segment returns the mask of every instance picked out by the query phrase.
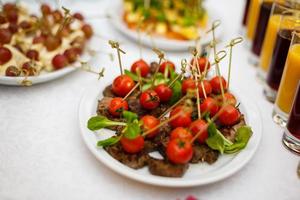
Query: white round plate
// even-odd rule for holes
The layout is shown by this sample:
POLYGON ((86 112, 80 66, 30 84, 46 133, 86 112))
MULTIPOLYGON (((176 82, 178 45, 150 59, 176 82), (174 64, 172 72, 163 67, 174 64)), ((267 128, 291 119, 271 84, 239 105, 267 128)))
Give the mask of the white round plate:
MULTIPOLYGON (((46 82, 54 80, 67 75, 68 74, 80 68, 80 64, 81 63, 77 62, 73 64, 69 66, 68 66, 56 71, 50 72, 42 72, 40 75, 36 76, 30 76, 25 80, 31 81, 32 85, 46 82)), ((25 77, 14 77, 0 76, 0 84, 4 85, 17 86, 22 86, 22 81, 24 81, 25 77)), ((81 58, 82 60, 87 61, 91 59, 89 55, 88 56, 86 52, 81 58)))
MULTIPOLYGON (((187 187, 204 185, 222 180, 234 174, 249 162, 258 147, 262 134, 262 121, 259 113, 260 113, 256 106, 248 99, 237 95, 238 100, 241 104, 240 106, 241 112, 245 114, 245 118, 248 125, 252 126, 253 134, 246 148, 237 154, 229 155, 221 155, 215 163, 211 165, 205 163, 191 164, 184 176, 180 178, 176 178, 162 177, 153 175, 149 172, 147 167, 137 170, 130 168, 111 157, 105 150, 96 146, 98 140, 102 140, 111 136, 114 132, 107 130, 101 130, 101 135, 91 131, 87 128, 87 122, 89 118, 96 115, 96 110, 98 101, 102 96, 102 92, 105 86, 99 87, 99 84, 98 87, 94 87, 87 90, 83 96, 79 108, 79 120, 82 137, 88 148, 98 160, 109 168, 122 175, 134 180, 149 184, 161 186, 174 187, 187 187)), ((236 91, 238 90, 233 90, 236 94, 241 94, 236 91)))
MULTIPOLYGON (((126 25, 123 20, 123 7, 121 2, 117 1, 119 3, 113 3, 108 10, 108 14, 111 22, 116 29, 121 33, 125 35, 131 39, 137 42, 139 41, 139 36, 137 31, 130 29, 126 25), (115 14, 119 12, 121 14, 115 14)), ((185 41, 175 40, 157 36, 153 36, 154 42, 157 48, 168 51, 186 51, 190 47, 196 45, 194 40, 185 41)), ((206 7, 209 18, 208 23, 208 28, 212 22, 216 20, 220 20, 223 18, 218 14, 220 13, 216 11, 211 7, 206 7)), ((141 33, 141 40, 143 44, 149 47, 153 48, 153 42, 150 36, 144 33, 141 33)), ((224 28, 222 23, 216 30, 215 34, 217 41, 221 40, 224 28)), ((202 37, 200 42, 203 45, 209 44, 212 38, 211 33, 202 37)), ((206 33, 202 30, 201 32, 206 33)))

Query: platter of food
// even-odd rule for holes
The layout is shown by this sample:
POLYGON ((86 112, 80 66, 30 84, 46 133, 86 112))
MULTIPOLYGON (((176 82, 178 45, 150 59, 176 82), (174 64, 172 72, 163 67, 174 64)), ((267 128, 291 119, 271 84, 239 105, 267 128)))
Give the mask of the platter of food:
POLYGON ((80 62, 87 61, 90 57, 85 48, 89 40, 93 34, 93 30, 91 26, 84 21, 84 17, 79 13, 73 13, 69 10, 65 8, 54 9, 47 4, 41 4, 39 11, 35 12, 28 9, 27 5, 23 3, 5 3, 0 16, 0 84, 21 86, 24 85, 30 85, 49 81, 63 76, 75 70, 81 66, 80 62))
MULTIPOLYGON (((208 44, 211 40, 210 36, 206 34, 206 31, 211 28, 209 26, 213 21, 222 19, 222 16, 211 7, 206 7, 202 1, 189 1, 190 3, 186 4, 181 1, 176 0, 168 1, 151 1, 148 7, 141 1, 123 0, 125 1, 117 1, 112 4, 108 14, 112 25, 120 32, 135 41, 141 41, 145 45, 151 47, 155 46, 160 49, 174 51, 186 50, 190 47, 195 45, 195 41, 200 38, 203 45, 208 44)), ((215 32, 217 40, 221 40, 223 30, 223 26, 215 32)))
MULTIPOLYGON (((262 122, 257 107, 237 89, 229 84, 230 74, 227 80, 218 72, 218 63, 211 64, 207 57, 194 54, 191 60, 182 59, 180 71, 179 66, 161 56, 159 62, 149 63, 142 59, 133 63, 130 70, 123 70, 120 63, 120 75, 111 80, 104 80, 108 84, 89 89, 82 98, 79 108, 79 120, 82 137, 89 149, 95 157, 112 170, 129 178, 149 184, 172 187, 186 187, 209 184, 223 179, 232 175, 248 163, 254 154, 260 142, 262 129, 262 122), (207 73, 216 67, 216 75, 212 76, 207 73)), ((232 40, 231 45, 234 46, 236 40, 232 40)), ((219 52, 218 62, 222 60, 219 52)))

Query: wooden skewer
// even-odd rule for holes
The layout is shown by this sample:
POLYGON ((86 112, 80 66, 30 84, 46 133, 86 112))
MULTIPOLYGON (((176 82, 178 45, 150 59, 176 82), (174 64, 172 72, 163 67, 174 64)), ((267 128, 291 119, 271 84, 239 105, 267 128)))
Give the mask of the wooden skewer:
POLYGON ((170 89, 176 81, 180 78, 183 77, 186 72, 187 62, 187 60, 186 59, 182 59, 181 62, 181 73, 176 76, 168 86, 170 89))
POLYGON ((137 83, 127 94, 124 98, 123 96, 123 100, 126 100, 132 93, 138 86, 139 88, 139 83, 137 83))
POLYGON ((120 50, 120 46, 119 43, 115 41, 109 40, 108 42, 111 46, 113 48, 117 49, 118 60, 119 62, 120 74, 123 75, 123 69, 121 60, 121 56, 120 53, 126 54, 126 52, 121 49, 120 50))
POLYGON ((168 113, 175 107, 188 98, 188 95, 183 96, 181 99, 180 99, 174 104, 170 107, 163 113, 159 116, 159 120, 160 119, 166 115, 168 113))
POLYGON ((229 89, 231 74, 232 58, 232 53, 233 47, 237 44, 242 42, 243 40, 243 38, 242 37, 239 37, 235 38, 231 40, 229 45, 225 46, 230 48, 229 62, 228 75, 227 79, 228 85, 227 84, 228 89, 229 89))

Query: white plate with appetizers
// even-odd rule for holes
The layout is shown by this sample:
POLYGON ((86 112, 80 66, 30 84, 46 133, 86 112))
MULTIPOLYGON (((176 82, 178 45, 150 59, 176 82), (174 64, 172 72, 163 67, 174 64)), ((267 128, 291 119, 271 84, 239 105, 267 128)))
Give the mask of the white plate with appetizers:
POLYGON ((28 86, 53 80, 66 75, 78 69, 81 65, 81 61, 85 62, 91 59, 86 50, 86 46, 93 33, 91 26, 85 23, 83 16, 79 13, 73 13, 69 10, 65 9, 58 10, 46 4, 41 4, 38 12, 30 5, 23 3, 7 3, 3 5, 3 15, 1 16, 0 33, 1 37, 0 42, 0 84, 16 86, 28 86))
POLYGON ((237 100, 240 104, 239 109, 245 115, 246 124, 252 128, 253 133, 245 149, 235 154, 224 154, 220 155, 217 161, 211 165, 204 163, 190 164, 189 168, 183 177, 178 178, 157 176, 150 173, 146 167, 136 170, 125 165, 115 159, 102 148, 97 147, 97 141, 105 139, 113 135, 113 132, 106 129, 102 130, 97 133, 89 130, 87 127, 87 123, 91 116, 96 115, 97 104, 99 99, 102 98, 102 91, 104 90, 104 86, 100 88, 99 86, 88 89, 82 98, 79 107, 79 120, 82 138, 90 151, 99 161, 112 170, 128 178, 148 184, 169 187, 188 187, 205 185, 219 181, 231 176, 244 167, 254 155, 260 142, 262 135, 262 122, 259 110, 256 105, 247 98, 241 95, 240 91, 235 89, 231 90, 236 96, 237 100))
MULTIPOLYGON (((186 51, 191 47, 195 45, 195 40, 181 40, 168 38, 161 35, 155 34, 151 37, 147 34, 141 31, 140 36, 136 29, 130 29, 124 21, 123 18, 123 6, 122 2, 118 1, 118 3, 115 3, 110 7, 114 9, 108 9, 108 15, 112 24, 119 32, 133 40, 137 42, 141 40, 143 45, 145 45, 151 48, 156 47, 163 50, 170 51, 186 51), (115 15, 119 12, 120 14, 115 15)), ((202 45, 206 45, 210 43, 212 37, 211 33, 205 34, 207 30, 211 29, 211 25, 214 21, 223 19, 217 11, 210 7, 206 7, 208 19, 205 27, 198 30, 202 33, 200 42, 202 45)), ((224 30, 224 26, 219 26, 215 31, 215 36, 217 41, 221 41, 224 30)))

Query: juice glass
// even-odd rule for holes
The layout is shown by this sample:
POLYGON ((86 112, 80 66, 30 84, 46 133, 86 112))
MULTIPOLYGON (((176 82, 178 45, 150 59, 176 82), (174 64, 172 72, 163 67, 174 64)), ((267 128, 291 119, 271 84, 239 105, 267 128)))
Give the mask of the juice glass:
POLYGON ((284 133, 282 140, 283 143, 285 147, 286 147, 290 150, 298 154, 300 154, 300 81, 298 81, 298 88, 295 96, 287 124, 284 133))
MULTIPOLYGON (((292 107, 293 100, 295 95, 298 83, 300 79, 300 35, 298 32, 294 32, 285 65, 284 70, 276 99, 273 111, 273 120, 278 124, 282 126, 286 124, 287 119, 292 107)), ((298 101, 297 99, 297 103, 299 103, 298 101)))
POLYGON ((291 13, 288 13, 289 9, 294 7, 290 4, 292 3, 281 4, 276 2, 273 6, 269 20, 267 27, 266 33, 265 34, 265 38, 262 47, 260 55, 259 67, 258 69, 257 76, 263 81, 265 81, 268 70, 271 62, 273 50, 275 45, 276 38, 280 23, 281 16, 287 14, 289 15, 291 13))
POLYGON ((273 5, 273 1, 265 0, 263 0, 263 1, 260 8, 259 17, 258 17, 256 29, 254 34, 254 38, 252 43, 251 52, 253 56, 255 66, 256 65, 258 64, 258 58, 260 55, 261 49, 264 39, 267 26, 271 12, 273 5))
POLYGON ((299 20, 297 12, 288 11, 285 15, 282 15, 279 27, 276 38, 270 66, 270 68, 267 75, 266 82, 264 89, 265 96, 269 101, 274 102, 276 98, 277 93, 280 83, 285 65, 287 56, 289 51, 293 31, 299 30, 300 26, 299 20))
POLYGON ((243 26, 246 26, 247 22, 248 14, 249 9, 251 0, 246 0, 245 5, 243 18, 242 23, 243 26))
POLYGON ((263 0, 251 0, 249 8, 249 11, 247 19, 247 28, 246 33, 247 39, 251 42, 253 40, 257 22, 259 13, 260 11, 260 5, 262 1, 263 0))

